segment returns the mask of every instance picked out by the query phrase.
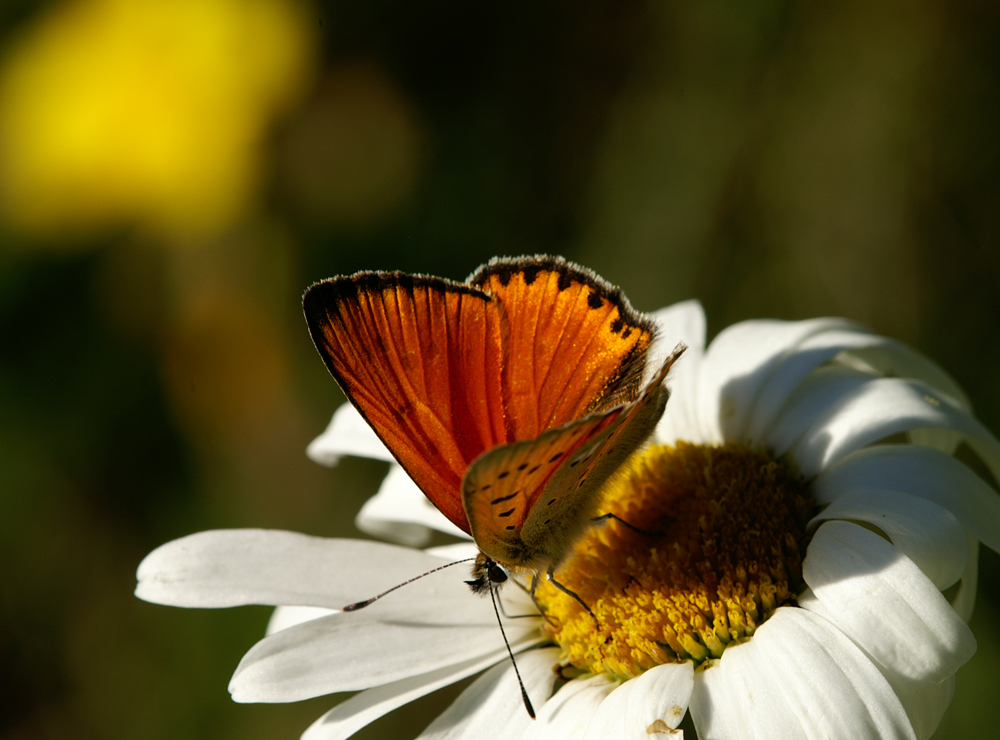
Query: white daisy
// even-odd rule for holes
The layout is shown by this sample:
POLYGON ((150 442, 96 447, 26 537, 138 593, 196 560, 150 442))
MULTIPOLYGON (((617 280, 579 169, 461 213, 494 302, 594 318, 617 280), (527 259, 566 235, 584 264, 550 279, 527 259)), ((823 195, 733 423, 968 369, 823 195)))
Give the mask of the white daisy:
MULTIPOLYGON (((427 552, 393 545, 257 530, 204 532, 167 544, 150 554, 139 567, 137 596, 158 603, 204 608, 265 603, 277 606, 266 637, 246 654, 229 686, 236 701, 292 701, 340 691, 361 691, 320 718, 303 736, 308 740, 346 738, 378 717, 426 693, 488 668, 419 738, 636 738, 674 734, 688 711, 701 740, 740 738, 929 738, 953 697, 956 671, 977 648, 967 624, 975 598, 979 541, 1000 551, 1000 496, 962 460, 1000 475, 1000 444, 972 415, 963 392, 941 369, 911 349, 841 319, 743 322, 726 329, 705 350, 705 321, 700 305, 688 301, 655 314, 665 348, 684 340, 690 347, 670 376, 671 399, 652 446, 612 484, 605 505, 651 535, 603 524, 588 531, 556 574, 591 606, 598 623, 575 602, 544 584, 537 595, 549 618, 505 619, 505 628, 538 719, 529 719, 489 601, 469 595, 463 564, 421 579, 358 612, 336 610, 462 556, 475 555, 472 543, 427 552)), ((432 507, 396 464, 357 519, 361 529, 414 547, 426 544, 431 528, 465 537, 432 507)), ((352 408, 344 406, 308 451, 315 460, 331 465, 344 453, 393 459, 352 408)), ((535 612, 521 590, 507 587, 502 594, 508 613, 535 612)))

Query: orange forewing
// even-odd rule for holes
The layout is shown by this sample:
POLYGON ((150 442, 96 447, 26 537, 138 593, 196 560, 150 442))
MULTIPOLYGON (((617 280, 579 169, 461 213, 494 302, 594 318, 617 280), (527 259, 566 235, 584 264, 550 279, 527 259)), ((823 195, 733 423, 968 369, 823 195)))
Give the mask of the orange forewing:
POLYGON ((482 292, 442 280, 419 278, 403 274, 367 274, 332 279, 311 287, 304 298, 305 313, 316 346, 341 388, 419 487, 452 522, 467 531, 468 523, 457 490, 470 462, 484 450, 507 440, 500 390, 500 317, 496 305, 482 292))
POLYGON ((620 400, 615 393, 637 394, 646 351, 652 339, 652 325, 633 311, 620 292, 592 273, 551 258, 513 261, 497 260, 478 270, 468 281, 491 295, 503 306, 505 319, 503 389, 512 441, 535 438, 544 431, 581 417, 590 412, 615 405, 620 400))

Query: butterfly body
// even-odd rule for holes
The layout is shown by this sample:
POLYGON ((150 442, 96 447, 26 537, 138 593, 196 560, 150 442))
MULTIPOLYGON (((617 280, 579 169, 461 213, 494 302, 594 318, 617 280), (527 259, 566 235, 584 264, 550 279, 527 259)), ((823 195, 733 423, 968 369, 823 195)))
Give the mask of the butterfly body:
POLYGON ((473 573, 479 583, 499 581, 494 565, 514 571, 551 572, 598 511, 603 484, 647 438, 662 415, 669 393, 662 381, 684 347, 679 346, 644 385, 646 356, 655 331, 653 321, 634 311, 620 292, 589 271, 552 256, 490 261, 464 283, 400 273, 360 273, 315 284, 304 296, 304 310, 316 347, 341 388, 410 476, 446 517, 472 536, 484 556, 473 573))

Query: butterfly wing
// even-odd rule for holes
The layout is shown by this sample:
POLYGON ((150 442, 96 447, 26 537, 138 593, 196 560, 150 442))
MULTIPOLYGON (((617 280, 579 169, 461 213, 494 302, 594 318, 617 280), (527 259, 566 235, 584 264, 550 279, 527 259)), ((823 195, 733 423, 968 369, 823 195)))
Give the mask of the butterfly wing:
POLYGON ((470 276, 469 284, 490 294, 503 308, 504 320, 502 386, 511 440, 534 439, 545 431, 635 398, 638 394, 645 365, 645 354, 654 334, 654 324, 646 317, 633 310, 621 291, 586 269, 556 257, 495 259, 470 276))
POLYGON ((498 304, 480 290, 445 280, 394 273, 361 273, 320 282, 308 290, 302 303, 313 341, 338 384, 410 476, 438 508, 461 529, 470 531, 460 496, 460 482, 470 463, 483 451, 507 440, 500 376, 501 354, 501 318, 498 304))
POLYGON ((592 415, 545 433, 536 440, 507 445, 488 452, 474 462, 463 482, 463 498, 474 538, 485 554, 505 566, 539 570, 550 565, 557 565, 597 511, 603 486, 631 454, 645 442, 663 414, 670 393, 664 382, 670 368, 687 347, 678 345, 634 401, 599 414, 592 415))
POLYGON ((663 382, 673 364, 687 347, 679 345, 666 359, 635 401, 599 414, 595 414, 542 434, 537 440, 500 447, 485 454, 472 465, 463 482, 463 498, 474 538, 482 551, 502 565, 536 570, 558 563, 597 512, 602 487, 628 457, 646 441, 663 414, 670 393, 663 382))
POLYGON ((536 439, 499 446, 485 453, 472 464, 462 483, 463 499, 473 537, 482 552, 503 566, 537 569, 545 565, 538 552, 524 542, 521 535, 524 524, 538 504, 539 499, 548 484, 568 459, 575 457, 580 449, 597 438, 612 425, 624 409, 618 408, 602 414, 592 415, 544 433, 536 439))
MULTIPOLYGON (((636 398, 654 328, 652 322, 634 311, 620 292, 592 273, 554 256, 494 260, 476 272, 467 284, 400 273, 364 273, 322 281, 308 290, 302 302, 312 337, 327 366, 347 396, 426 495, 457 527, 471 531, 462 498, 461 480, 475 459, 495 446, 535 439, 595 412, 608 411, 636 398)), ((604 429, 620 414, 616 410, 599 428, 604 429)), ((503 471, 484 465, 478 473, 503 471)))

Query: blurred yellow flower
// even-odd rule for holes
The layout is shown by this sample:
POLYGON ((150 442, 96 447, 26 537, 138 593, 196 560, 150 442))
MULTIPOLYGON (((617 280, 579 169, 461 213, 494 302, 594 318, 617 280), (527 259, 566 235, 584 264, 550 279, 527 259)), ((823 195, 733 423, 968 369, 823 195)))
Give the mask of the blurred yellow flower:
POLYGON ((263 138, 271 121, 299 98, 311 73, 315 40, 302 4, 288 0, 77 0, 57 7, 13 42, 0 68, 0 218, 24 232, 48 235, 136 220, 175 236, 204 235, 224 229, 249 208, 260 176, 263 138))

